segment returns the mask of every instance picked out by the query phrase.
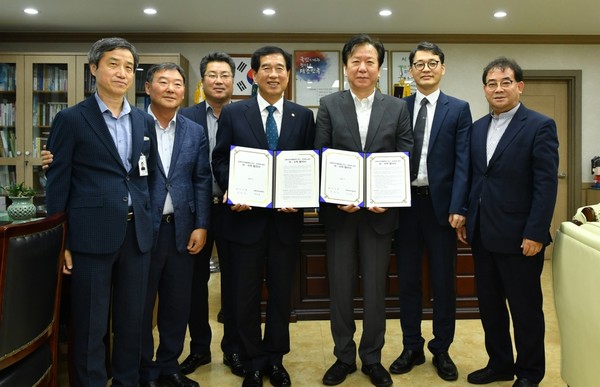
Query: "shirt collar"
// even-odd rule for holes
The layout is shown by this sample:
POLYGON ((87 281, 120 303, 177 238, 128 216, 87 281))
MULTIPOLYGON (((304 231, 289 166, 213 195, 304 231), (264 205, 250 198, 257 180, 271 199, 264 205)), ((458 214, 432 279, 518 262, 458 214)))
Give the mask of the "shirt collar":
MULTIPOLYGON (((97 92, 94 95, 94 96, 97 102, 102 113, 108 111, 112 113, 108 107, 102 100, 99 96, 97 92)), ((126 98, 123 98, 123 104, 121 112, 119 116, 120 117, 124 115, 129 114, 131 111, 131 107, 128 102, 126 98)))
POLYGON ((367 97, 363 99, 359 99, 350 89, 351 96, 352 95, 355 106, 359 106, 369 108, 371 108, 373 103, 376 90, 374 89, 372 93, 367 97))
MULTIPOLYGON (((261 112, 266 109, 266 107, 271 105, 271 104, 264 99, 260 94, 257 94, 257 101, 261 112)), ((281 115, 283 111, 283 102, 284 100, 282 96, 277 102, 273 104, 274 107, 275 106, 277 110, 281 115)))
POLYGON ((490 113, 493 119, 512 119, 521 105, 521 103, 518 103, 514 108, 506 112, 501 113, 498 115, 496 115, 492 112, 490 113))
POLYGON ((433 92, 428 95, 425 95, 418 90, 417 89, 415 100, 416 106, 420 106, 422 98, 427 98, 429 104, 433 105, 432 106, 436 104, 441 92, 439 88, 437 90, 433 92))
POLYGON ((147 109, 148 114, 149 114, 154 118, 155 124, 157 127, 163 130, 167 130, 171 128, 175 128, 176 126, 176 120, 177 114, 174 114, 173 118, 170 121, 166 128, 162 128, 159 122, 154 114, 151 109, 152 105, 149 105, 147 109))

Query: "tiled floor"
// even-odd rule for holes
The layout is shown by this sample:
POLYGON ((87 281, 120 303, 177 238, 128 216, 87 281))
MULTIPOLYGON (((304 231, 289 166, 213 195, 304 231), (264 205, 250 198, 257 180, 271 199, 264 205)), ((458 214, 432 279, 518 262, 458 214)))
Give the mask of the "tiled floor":
MULTIPOLYGON (((290 325, 291 337, 291 351, 284 359, 284 365, 290 374, 294 387, 322 386, 321 380, 324 373, 335 360, 331 335, 329 321, 301 321, 290 325)), ((450 353, 459 370, 459 379, 454 382, 444 382, 437 375, 431 363, 431 354, 426 354, 427 360, 425 364, 415 367, 410 373, 402 375, 393 375, 394 386, 416 387, 449 386, 472 386, 465 381, 468 373, 485 366, 487 358, 483 342, 483 333, 480 320, 457 320, 455 340, 451 348, 450 353)), ((199 382, 202 387, 216 386, 220 387, 241 386, 242 379, 230 373, 228 368, 222 364, 222 353, 219 346, 223 326, 216 321, 216 315, 219 310, 220 289, 219 284, 220 277, 218 273, 212 275, 210 280, 211 304, 211 327, 213 328, 212 363, 199 368, 190 377, 199 382)), ((566 386, 560 377, 560 343, 553 299, 551 274, 552 268, 551 260, 546 262, 542 278, 544 294, 544 308, 546 319, 546 353, 547 369, 546 376, 540 385, 545 387, 566 386)), ((382 364, 387 368, 402 350, 401 333, 398 320, 387 320, 386 342, 382 355, 382 364)), ((349 376, 341 386, 346 387, 367 387, 371 385, 367 377, 361 373, 359 362, 357 372, 349 376)), ((426 340, 431 339, 431 321, 424 321, 422 327, 426 340)), ((512 382, 498 382, 487 385, 494 387, 512 386, 512 382)), ((361 322, 357 320, 357 333, 354 340, 360 339, 361 322)), ((187 356, 188 346, 186 342, 181 361, 187 356)), ((60 378, 62 382, 61 386, 67 386, 64 372, 60 378)), ((264 386, 271 386, 267 378, 264 386)))

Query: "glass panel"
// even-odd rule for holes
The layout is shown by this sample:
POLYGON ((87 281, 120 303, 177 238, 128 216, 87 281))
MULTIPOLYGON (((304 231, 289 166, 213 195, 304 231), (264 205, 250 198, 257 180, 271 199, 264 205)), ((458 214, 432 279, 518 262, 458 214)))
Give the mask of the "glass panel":
POLYGON ((89 64, 86 63, 84 66, 84 95, 86 98, 93 94, 96 90, 96 79, 91 73, 90 69, 89 64))
POLYGON ((148 71, 153 64, 139 64, 135 76, 135 106, 146 111, 150 103, 150 99, 145 90, 145 83, 148 71))
POLYGON ((15 129, 16 115, 15 111, 16 107, 16 63, 0 63, 0 157, 16 157, 15 144, 16 134, 15 129))

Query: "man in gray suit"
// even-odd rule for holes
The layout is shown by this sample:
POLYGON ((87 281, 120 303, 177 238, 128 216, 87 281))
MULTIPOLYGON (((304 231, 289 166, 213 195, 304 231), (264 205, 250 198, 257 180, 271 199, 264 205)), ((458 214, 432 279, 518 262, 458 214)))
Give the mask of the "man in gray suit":
MULTIPOLYGON (((362 364, 362 370, 375 386, 388 386, 392 384, 391 376, 381 364, 381 351, 384 345, 385 323, 385 290, 393 232, 398 226, 398 209, 374 207, 366 209, 350 205, 321 204, 320 217, 326 228, 328 273, 331 304, 331 327, 335 346, 334 351, 337 361, 327 371, 323 379, 325 385, 336 385, 342 383, 348 374, 356 370, 356 345, 353 339, 355 328, 353 303, 358 267, 360 266, 364 296, 363 333, 358 351, 362 364)), ((397 98, 382 94, 376 88, 385 53, 382 43, 372 39, 367 35, 356 35, 345 44, 342 53, 344 68, 351 89, 334 93, 321 99, 316 122, 315 149, 329 148, 360 152, 411 152, 413 143, 410 121, 406 102, 397 98)))
POLYGON ((113 351, 112 356, 112 385, 138 386, 143 305, 146 294, 151 249, 153 241, 148 175, 153 173, 156 156, 154 125, 152 118, 142 111, 130 106, 125 98, 128 89, 133 83, 139 57, 133 45, 121 38, 106 38, 93 43, 88 55, 90 70, 96 81, 97 92, 82 102, 58 113, 53 122, 47 148, 54 154, 54 161, 47 172, 46 202, 49 215, 59 212, 68 212, 69 228, 64 272, 72 275, 71 289, 72 331, 73 341, 72 356, 77 382, 81 386, 107 386, 104 340, 109 312, 112 306, 113 351))
POLYGON ((194 261, 205 244, 210 218, 210 201, 212 177, 208 157, 208 141, 200 125, 176 113, 185 95, 185 77, 183 69, 175 63, 163 63, 151 67, 148 72, 145 88, 152 101, 147 111, 154 117, 159 157, 156 173, 150 179, 155 242, 152 255, 145 308, 142 341, 142 358, 140 376, 142 386, 158 387, 160 383, 175 387, 198 387, 198 383, 184 376, 180 371, 178 359, 182 352, 189 314, 194 261), (157 293, 159 298, 157 323, 160 339, 159 345, 155 355, 152 328, 152 316, 157 293))

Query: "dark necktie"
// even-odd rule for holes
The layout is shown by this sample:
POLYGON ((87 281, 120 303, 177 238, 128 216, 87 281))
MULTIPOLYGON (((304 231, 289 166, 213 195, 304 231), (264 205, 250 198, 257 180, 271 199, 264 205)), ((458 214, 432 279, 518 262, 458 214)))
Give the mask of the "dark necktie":
POLYGON ((425 97, 421 101, 421 106, 418 113, 413 133, 414 141, 413 154, 411 158, 411 181, 413 181, 417 178, 421 156, 421 150, 422 152, 424 133, 426 124, 427 116, 427 106, 428 101, 425 97))
POLYGON ((274 118, 273 113, 277 107, 270 105, 265 108, 268 110, 268 114, 266 122, 266 134, 268 145, 270 150, 276 150, 278 143, 278 134, 277 125, 274 118))

